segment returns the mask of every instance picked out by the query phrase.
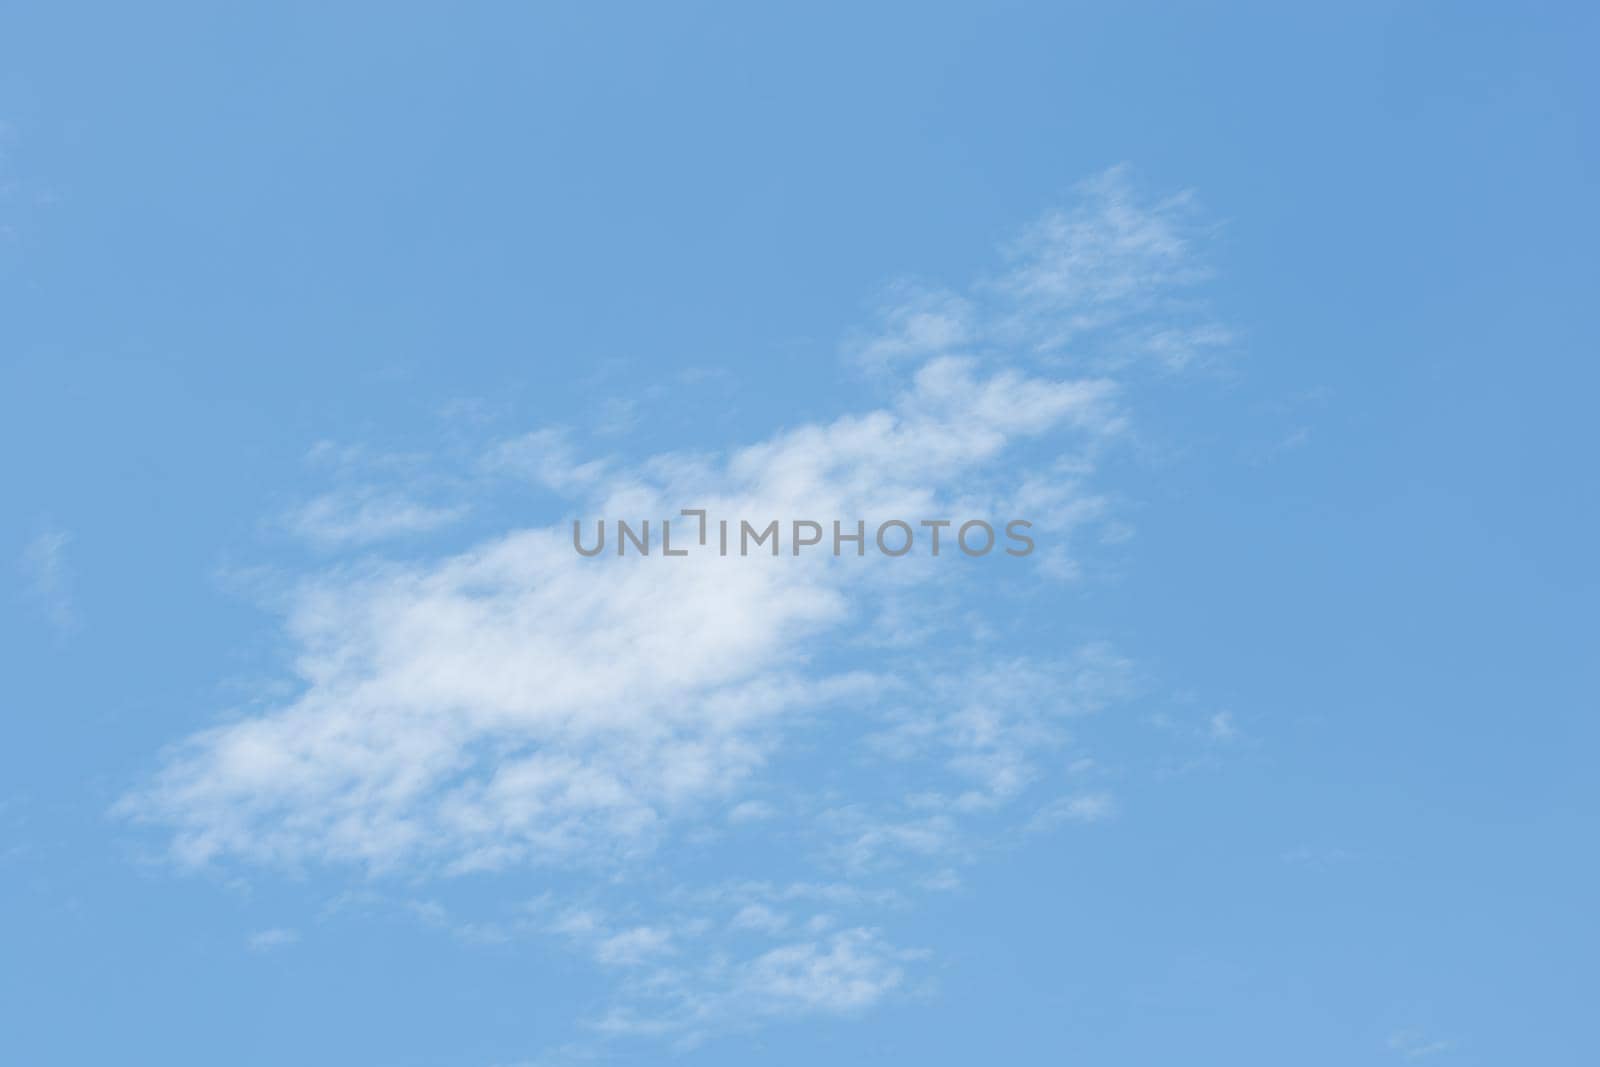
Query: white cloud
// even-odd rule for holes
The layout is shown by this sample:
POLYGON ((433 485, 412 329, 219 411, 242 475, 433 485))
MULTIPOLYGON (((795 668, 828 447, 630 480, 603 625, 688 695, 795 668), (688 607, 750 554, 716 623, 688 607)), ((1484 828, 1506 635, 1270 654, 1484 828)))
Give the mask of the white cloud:
POLYGON ((1030 828, 1037 830, 1050 828, 1063 822, 1092 823, 1103 821, 1115 815, 1115 802, 1108 793, 1086 793, 1060 798, 1046 805, 1037 812, 1030 824, 1030 828))
POLYGON ((1454 1043, 1448 1040, 1432 1039, 1417 1031, 1404 1031, 1392 1035, 1387 1042, 1389 1049, 1410 1060, 1429 1058, 1449 1051, 1454 1047, 1454 1043))
POLYGON ((77 627, 78 617, 71 593, 72 576, 66 555, 72 537, 64 531, 52 529, 42 532, 30 541, 22 553, 19 566, 26 593, 44 615, 51 626, 62 634, 77 627))
POLYGON ((365 545, 397 537, 426 533, 456 522, 466 513, 463 507, 434 507, 397 495, 365 491, 339 491, 320 495, 294 511, 288 518, 288 527, 296 535, 324 546, 365 545))
POLYGON ((560 492, 570 491, 595 484, 606 472, 606 462, 597 460, 581 461, 575 458, 575 452, 568 435, 561 430, 545 429, 528 433, 496 445, 485 458, 484 465, 490 471, 523 477, 543 487, 560 492))
POLYGON ((1280 857, 1285 863, 1314 870, 1322 870, 1349 862, 1355 858, 1351 853, 1343 848, 1300 844, 1284 851, 1280 857))
POLYGON ((854 360, 869 370, 886 371, 900 365, 959 352, 975 339, 974 309, 968 300, 947 292, 931 291, 907 284, 892 287, 879 309, 879 322, 875 331, 859 334, 846 348, 854 360))
MULTIPOLYGON (((472 924, 432 915, 441 926, 508 934, 525 928, 565 938, 621 978, 624 1002, 595 1024, 603 1033, 666 1033, 680 1040, 743 1019, 860 1011, 902 986, 913 955, 890 945, 870 916, 904 900, 903 886, 958 886, 956 867, 982 854, 1001 815, 1066 764, 1070 724, 1127 694, 1130 665, 1109 648, 1091 643, 1047 661, 984 655, 976 668, 928 647, 927 604, 962 601, 961 569, 927 558, 580 558, 565 525, 511 529, 462 550, 398 563, 363 557, 301 576, 286 607, 299 693, 268 711, 201 730, 172 749, 154 778, 121 802, 120 812, 169 830, 173 854, 187 866, 239 861, 291 868, 319 864, 420 877, 509 868, 560 869, 572 891, 512 923, 472 924), (850 735, 837 762, 873 780, 860 795, 767 781, 801 736, 825 722, 850 735), (776 854, 747 881, 695 886, 694 856, 721 835, 772 842, 776 854), (630 878, 676 883, 629 891, 630 878), (806 880, 831 863, 838 882, 806 880)), ((1075 372, 1062 357, 1092 327, 1134 338, 1141 307, 1172 329, 1166 291, 1195 281, 1179 200, 1141 210, 1119 175, 1087 189, 1088 206, 1047 217, 1014 248, 1007 273, 963 297, 907 290, 879 337, 859 341, 861 358, 902 375, 885 401, 850 415, 802 424, 721 454, 662 453, 630 466, 580 456, 566 435, 546 429, 492 445, 463 485, 487 475, 529 480, 569 497, 582 515, 654 519, 702 506, 718 517, 865 518, 1006 515, 1024 507, 1053 549, 1044 573, 1072 573, 1068 533, 1103 516, 1095 460, 1128 426, 1127 390, 1102 346, 1075 372)), ((444 526, 463 506, 419 504, 382 487, 347 488, 308 504, 295 525, 323 543, 353 545, 444 526)), ((1101 820, 1112 812, 1109 796, 1080 790, 1045 806, 1034 823, 1101 820)), ((968 605, 960 624, 982 629, 981 611, 968 605)))
POLYGON ((632 966, 672 951, 672 938, 670 932, 659 927, 637 926, 610 936, 601 941, 595 950, 595 958, 602 964, 632 966))
POLYGON ((924 687, 912 691, 911 700, 888 713, 891 727, 868 738, 874 749, 898 760, 940 759, 955 781, 946 784, 925 775, 929 790, 918 795, 918 807, 969 810, 992 809, 1011 801, 1039 777, 1041 758, 1068 744, 1067 721, 1094 712, 1130 692, 1132 665, 1104 644, 1091 644, 1076 650, 1055 663, 1040 665, 1023 660, 1001 660, 954 675, 937 675, 924 687))
MULTIPOLYGON (((349 860, 375 867, 434 860, 458 870, 585 856, 621 856, 649 847, 672 822, 727 796, 758 770, 778 742, 786 718, 871 689, 872 679, 806 671, 807 644, 846 627, 887 561, 815 558, 581 559, 565 529, 516 530, 462 554, 421 565, 385 565, 315 577, 303 585, 288 619, 305 688, 298 700, 274 713, 219 727, 190 738, 153 786, 129 801, 128 810, 175 825, 177 853, 192 863, 230 854, 261 861, 349 860)), ((954 491, 969 494, 1000 474, 990 465, 1012 439, 1063 425, 1081 435, 1108 432, 1105 382, 1045 380, 1003 370, 982 378, 972 365, 942 359, 923 367, 892 407, 787 432, 712 465, 663 464, 617 475, 604 487, 598 515, 669 515, 690 501, 729 515, 943 514, 954 491)))
POLYGON ((788 917, 764 905, 753 903, 743 907, 736 913, 731 921, 731 925, 736 928, 772 933, 780 932, 790 924, 788 917))
POLYGON ((732 808, 728 815, 728 821, 737 824, 763 821, 774 817, 777 813, 773 806, 763 801, 752 800, 739 803, 732 808))
POLYGON ((992 283, 995 293, 1012 308, 995 330, 997 342, 1025 346, 1040 354, 1065 355, 1106 367, 1123 367, 1146 361, 1167 370, 1179 370, 1232 342, 1231 336, 1188 291, 1211 275, 1209 268, 1196 252, 1209 231, 1198 223, 1194 197, 1187 192, 1151 203, 1136 195, 1126 167, 1116 167, 1080 185, 1074 205, 1048 213, 1007 249, 1011 267, 992 283))
POLYGON ((956 353, 1005 358, 1022 353, 1032 357, 1120 371, 1141 363, 1177 372, 1232 344, 1232 333, 1215 319, 1193 290, 1212 273, 1197 251, 1215 228, 1201 223, 1193 194, 1182 193, 1153 202, 1137 194, 1127 167, 1116 167, 1078 185, 1072 203, 1040 217, 1005 248, 1007 267, 966 296, 910 283, 893 286, 879 308, 875 329, 853 336, 845 350, 860 365, 879 372, 956 353))
POLYGON ((826 940, 789 944, 766 952, 748 965, 741 985, 748 995, 777 1013, 814 1010, 836 1013, 857 1011, 873 1004, 902 982, 904 973, 893 952, 885 947, 874 931, 859 928, 838 932, 826 940))
POLYGON ((299 934, 295 930, 283 928, 271 928, 252 933, 247 939, 247 947, 254 952, 266 952, 286 947, 299 941, 299 934))
POLYGON ((854 927, 792 939, 749 958, 714 958, 696 971, 654 970, 636 982, 637 999, 627 1007, 616 1007, 589 1025, 604 1036, 667 1037, 688 1048, 718 1030, 749 1028, 769 1020, 817 1014, 850 1015, 865 1011, 904 984, 907 964, 922 955, 897 949, 885 942, 877 930, 866 927, 854 927))

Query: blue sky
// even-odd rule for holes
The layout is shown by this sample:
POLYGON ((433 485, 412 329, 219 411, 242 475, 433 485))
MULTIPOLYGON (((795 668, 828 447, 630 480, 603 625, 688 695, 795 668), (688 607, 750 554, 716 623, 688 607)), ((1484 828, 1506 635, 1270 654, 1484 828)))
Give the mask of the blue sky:
POLYGON ((0 639, 0 1062, 521 1066, 578 1063, 1591 1064, 1597 939, 1595 326, 1596 14, 1579 5, 1089 6, 999 5, 513 7, 54 5, 5 12, 0 54, 0 639), (572 518, 656 518, 705 504, 748 518, 1029 517, 1040 549, 1017 558, 579 560, 565 539, 572 518))

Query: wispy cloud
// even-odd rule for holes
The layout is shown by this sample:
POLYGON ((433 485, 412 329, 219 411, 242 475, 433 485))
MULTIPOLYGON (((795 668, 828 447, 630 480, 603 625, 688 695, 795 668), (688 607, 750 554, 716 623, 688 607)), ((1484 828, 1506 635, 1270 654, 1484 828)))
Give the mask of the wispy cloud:
POLYGON ((252 933, 246 940, 247 947, 254 952, 269 952, 290 946, 299 941, 299 935, 297 931, 285 928, 271 928, 252 933))
POLYGON ((615 1007, 589 1024, 602 1035, 667 1037, 686 1047, 695 1044, 711 1031, 749 1028, 769 1020, 806 1015, 851 1015, 869 1008, 906 983, 906 966, 922 954, 893 948, 875 929, 860 927, 835 930, 814 927, 745 959, 706 955, 692 968, 652 968, 635 977, 633 1003, 615 1007))
POLYGON ((508 474, 524 478, 544 488, 558 492, 570 492, 594 485, 607 473, 607 464, 602 460, 579 460, 568 434, 560 430, 546 428, 500 442, 487 452, 482 464, 489 472, 508 474))
POLYGON ((1409 1060, 1426 1059, 1448 1052, 1454 1048, 1454 1042, 1429 1037, 1418 1031, 1402 1031, 1391 1036, 1387 1041, 1388 1048, 1409 1060))
POLYGON ((1352 861, 1355 857, 1345 848, 1300 844, 1284 851, 1280 858, 1287 864, 1314 870, 1323 870, 1352 861))
POLYGON ((1204 302, 1193 295, 1194 287, 1210 278, 1211 270, 1196 248, 1216 227, 1200 222, 1195 198, 1187 192, 1149 202, 1134 191, 1127 167, 1116 167, 1080 184, 1075 203, 1048 213, 1007 248, 1009 267, 990 286, 1011 309, 993 330, 999 342, 1030 347, 1035 354, 1067 357, 1081 364, 1124 368, 1142 362, 1177 371, 1206 358, 1232 341, 1232 333, 1213 318, 1204 302))
MULTIPOLYGON (((888 578, 882 560, 723 559, 699 555, 662 568, 649 561, 612 560, 596 566, 574 554, 566 529, 517 530, 463 555, 415 566, 330 575, 308 583, 290 615, 307 691, 284 710, 197 735, 156 784, 133 801, 140 811, 176 824, 178 853, 193 862, 231 853, 259 860, 351 860, 380 867, 430 858, 456 870, 498 867, 536 857, 630 853, 651 847, 675 820, 734 790, 758 769, 779 741, 785 718, 869 691, 877 682, 861 675, 806 670, 800 651, 826 634, 848 632, 858 601, 888 578)), ((711 463, 672 461, 615 476, 603 487, 596 514, 670 514, 689 500, 735 515, 945 513, 955 493, 972 500, 1003 476, 993 465, 1011 439, 1060 427, 1081 437, 1106 433, 1109 385, 1098 381, 1053 381, 941 359, 922 368, 891 408, 794 430, 711 463)))
POLYGON ((76 628, 79 621, 72 594, 72 572, 67 559, 67 551, 72 539, 64 530, 52 529, 38 534, 26 546, 18 563, 25 594, 42 613, 50 625, 59 633, 66 633, 76 628))
POLYGON ((361 546, 393 538, 430 532, 459 520, 465 513, 465 507, 434 507, 399 495, 369 491, 341 491, 322 494, 295 510, 287 520, 292 533, 323 546, 361 546))
MULTIPOLYGON (((952 630, 988 627, 970 570, 883 557, 580 559, 563 526, 528 526, 404 563, 362 558, 301 576, 286 612, 300 694, 268 711, 192 735, 119 810, 168 829, 179 862, 346 866, 413 879, 518 867, 557 870, 578 889, 499 922, 496 935, 559 936, 619 977, 620 1001, 594 1024, 601 1033, 657 1033, 682 1042, 741 1020, 861 1010, 904 987, 917 954, 892 945, 879 920, 906 892, 946 890, 1008 828, 1016 833, 1108 818, 1111 795, 1071 779, 1076 724, 1129 697, 1132 665, 1107 645, 1090 642, 1043 655, 997 654, 980 640, 971 655, 932 654, 952 630), (834 747, 842 778, 825 790, 786 774, 785 759, 800 735, 834 747), (736 850, 722 862, 751 865, 749 881, 706 886, 695 865, 724 840, 784 842, 782 855, 736 850)), ((663 452, 631 465, 581 455, 565 434, 547 429, 485 445, 463 485, 494 477, 536 481, 590 516, 665 516, 689 506, 737 516, 999 515, 1023 506, 1054 545, 1040 576, 1072 577, 1071 532, 1106 514, 1094 485, 1101 455, 1124 435, 1133 411, 1122 369, 1140 361, 1174 369, 1207 343, 1194 305, 1173 295, 1201 279, 1187 198, 1142 203, 1119 172, 1083 187, 1080 205, 1046 216, 1008 250, 1005 269, 960 296, 902 288, 879 333, 856 338, 856 353, 888 375, 884 400, 853 413, 794 426, 722 453, 663 452)), ((332 547, 438 528, 458 516, 458 505, 419 505, 386 489, 347 487, 302 509, 296 527, 332 547)))
POLYGON ((903 281, 889 289, 879 308, 879 320, 875 329, 858 333, 846 346, 847 353, 866 369, 879 372, 941 356, 962 353, 977 340, 977 324, 974 320, 975 310, 970 302, 952 293, 926 289, 903 281))
POLYGON ((1063 822, 1091 823, 1100 822, 1110 818, 1115 814, 1115 802, 1109 794, 1102 792, 1090 792, 1063 797, 1049 803, 1037 812, 1030 824, 1030 828, 1037 830, 1049 829, 1063 822))
POLYGON ((965 295, 909 282, 892 286, 879 305, 876 329, 855 333, 845 345, 847 356, 870 370, 881 371, 950 354, 1007 355, 1108 370, 1125 370, 1143 364, 1174 372, 1207 360, 1233 342, 1232 333, 1214 317, 1196 289, 1212 275, 1199 250, 1217 228, 1202 220, 1194 197, 1189 192, 1153 200, 1138 195, 1127 167, 1115 167, 1079 184, 1071 203, 1046 213, 1003 248, 1006 265, 965 295))

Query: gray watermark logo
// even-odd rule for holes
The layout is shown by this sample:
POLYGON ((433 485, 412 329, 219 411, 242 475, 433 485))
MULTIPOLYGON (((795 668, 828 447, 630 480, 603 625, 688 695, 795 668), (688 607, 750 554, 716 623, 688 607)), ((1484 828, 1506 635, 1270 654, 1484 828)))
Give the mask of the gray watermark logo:
MULTIPOLYGON (((592 539, 585 532, 582 520, 573 520, 573 547, 582 557, 606 556, 609 525, 614 555, 650 556, 654 547, 665 557, 682 557, 697 552, 745 557, 766 553, 777 558, 786 550, 790 556, 829 554, 837 558, 848 554, 847 545, 857 557, 866 556, 870 544, 880 555, 897 558, 915 554, 937 557, 953 545, 968 557, 984 557, 1001 545, 995 525, 984 519, 970 519, 958 523, 953 519, 885 520, 869 532, 866 520, 830 520, 831 530, 821 521, 806 519, 772 519, 762 523, 742 519, 709 519, 706 509, 682 509, 679 517, 696 519, 696 528, 674 545, 672 519, 662 519, 653 526, 651 520, 595 520, 592 539)), ((1002 550, 1006 556, 1025 557, 1034 552, 1034 540, 1026 533, 1033 525, 1029 520, 1011 519, 1000 527, 1005 543, 1002 550)))

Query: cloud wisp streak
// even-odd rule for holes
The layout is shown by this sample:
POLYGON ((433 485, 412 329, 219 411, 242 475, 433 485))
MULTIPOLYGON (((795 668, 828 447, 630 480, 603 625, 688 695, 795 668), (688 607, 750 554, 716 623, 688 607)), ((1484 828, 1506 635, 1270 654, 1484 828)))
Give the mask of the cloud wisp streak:
POLYGON ((69 633, 79 625, 79 616, 73 600, 71 568, 67 560, 67 551, 72 539, 65 531, 52 529, 39 534, 28 543, 21 556, 19 567, 27 597, 42 613, 51 626, 59 634, 69 633))

